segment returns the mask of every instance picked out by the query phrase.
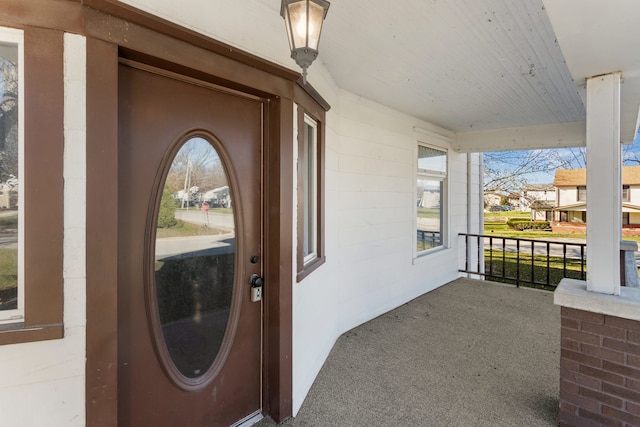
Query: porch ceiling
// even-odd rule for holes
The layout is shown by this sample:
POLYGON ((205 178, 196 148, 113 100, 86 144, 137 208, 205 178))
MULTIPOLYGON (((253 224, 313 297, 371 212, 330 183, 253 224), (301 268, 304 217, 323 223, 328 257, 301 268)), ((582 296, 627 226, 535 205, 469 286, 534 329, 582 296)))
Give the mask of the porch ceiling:
MULTIPOLYGON (((586 77, 621 70, 624 76, 622 100, 622 139, 628 143, 634 139, 640 94, 640 56, 633 54, 635 41, 640 39, 640 27, 632 22, 640 13, 640 2, 614 0, 605 4, 598 0, 531 0, 519 2, 508 0, 458 0, 454 2, 433 0, 410 0, 402 2, 371 0, 332 1, 323 32, 319 57, 341 88, 425 120, 459 134, 458 149, 468 151, 584 145, 585 111, 580 93, 584 91, 586 77)), ((274 9, 279 9, 279 0, 258 0, 274 9)))

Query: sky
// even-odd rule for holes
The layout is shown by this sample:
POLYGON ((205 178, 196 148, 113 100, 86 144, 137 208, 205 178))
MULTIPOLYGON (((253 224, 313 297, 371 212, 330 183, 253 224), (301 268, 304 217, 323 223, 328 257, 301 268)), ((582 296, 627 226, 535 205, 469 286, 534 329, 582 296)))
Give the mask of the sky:
MULTIPOLYGON (((584 156, 585 148, 563 148, 550 150, 531 150, 496 152, 485 153, 484 160, 486 170, 493 168, 504 173, 514 172, 523 183, 536 184, 552 183, 556 169, 585 167, 584 162, 584 156)), ((640 165, 640 138, 637 134, 634 144, 624 145, 622 156, 625 166, 640 165)), ((485 183, 492 178, 491 173, 489 176, 485 175, 485 183)))

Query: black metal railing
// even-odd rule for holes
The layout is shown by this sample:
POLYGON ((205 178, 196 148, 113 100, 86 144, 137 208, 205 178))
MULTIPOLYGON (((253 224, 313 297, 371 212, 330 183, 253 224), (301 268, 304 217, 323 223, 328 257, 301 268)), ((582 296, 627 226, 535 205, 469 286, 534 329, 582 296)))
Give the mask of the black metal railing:
POLYGON ((418 250, 423 250, 428 249, 442 245, 441 233, 439 231, 417 230, 417 244, 418 250))
POLYGON ((568 277, 584 280, 586 273, 586 243, 580 243, 539 240, 520 238, 499 237, 487 235, 462 233, 458 235, 465 238, 465 268, 458 271, 482 276, 490 280, 516 284, 518 287, 522 284, 551 288, 555 288, 562 278, 568 277))

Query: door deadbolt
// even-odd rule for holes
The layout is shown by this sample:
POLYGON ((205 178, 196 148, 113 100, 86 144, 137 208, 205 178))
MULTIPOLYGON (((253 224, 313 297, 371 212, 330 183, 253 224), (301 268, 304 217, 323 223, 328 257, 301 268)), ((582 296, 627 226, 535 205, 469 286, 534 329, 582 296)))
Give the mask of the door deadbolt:
POLYGON ((254 273, 250 278, 249 282, 251 286, 251 301, 256 302, 261 301, 262 297, 262 292, 264 283, 264 279, 260 276, 254 273))

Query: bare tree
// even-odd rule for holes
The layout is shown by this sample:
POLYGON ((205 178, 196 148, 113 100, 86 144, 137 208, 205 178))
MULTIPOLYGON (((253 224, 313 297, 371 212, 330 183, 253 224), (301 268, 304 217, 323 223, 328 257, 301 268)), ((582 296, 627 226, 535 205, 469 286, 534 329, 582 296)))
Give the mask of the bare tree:
MULTIPOLYGON (((547 174, 549 184, 553 181, 555 170, 560 169, 566 169, 585 168, 587 163, 587 151, 585 147, 576 148, 535 150, 492 152, 484 153, 484 191, 500 190, 506 193, 518 193, 524 184, 528 183, 535 174, 547 174)), ((640 165, 640 143, 636 143, 622 146, 622 160, 624 165, 640 165)))
POLYGON ((227 180, 218 154, 212 146, 206 140, 199 138, 195 138, 186 142, 181 148, 174 159, 166 180, 166 185, 173 194, 184 188, 187 169, 190 169, 189 187, 198 187, 203 191, 209 190, 226 185, 227 180))
POLYGON ((5 182, 11 178, 15 180, 18 176, 18 70, 16 64, 6 58, 0 57, 0 182, 5 182))

